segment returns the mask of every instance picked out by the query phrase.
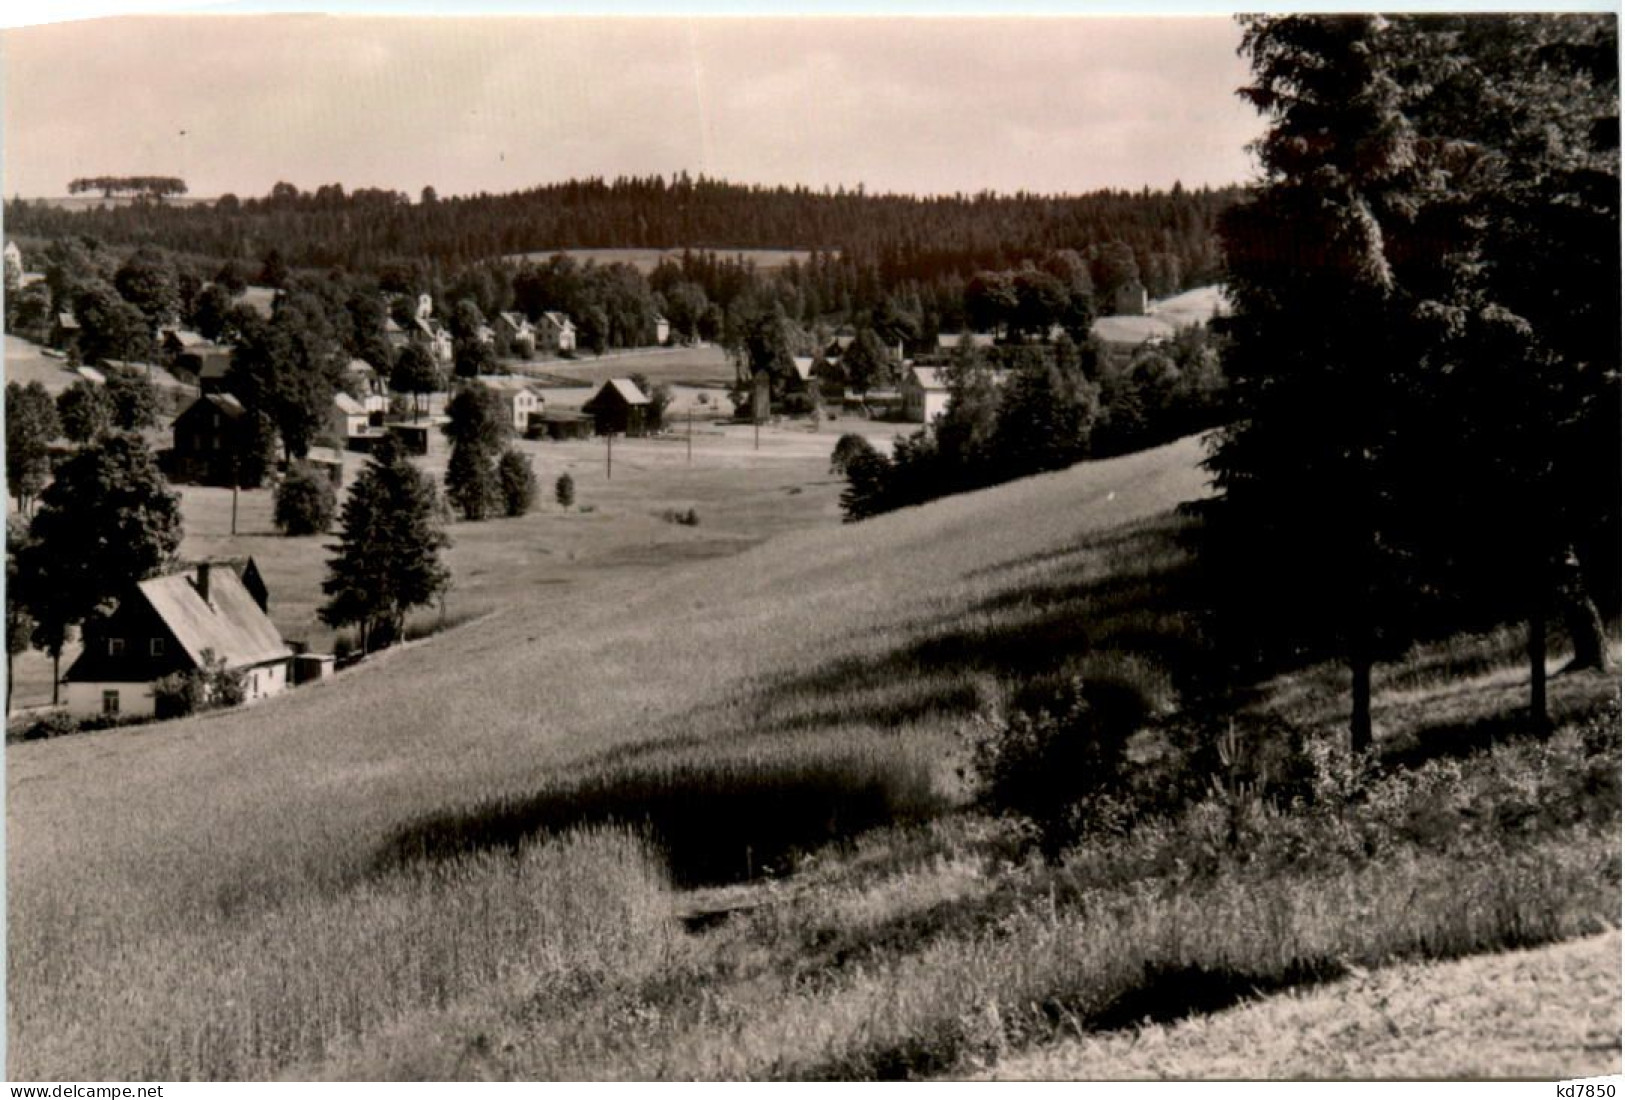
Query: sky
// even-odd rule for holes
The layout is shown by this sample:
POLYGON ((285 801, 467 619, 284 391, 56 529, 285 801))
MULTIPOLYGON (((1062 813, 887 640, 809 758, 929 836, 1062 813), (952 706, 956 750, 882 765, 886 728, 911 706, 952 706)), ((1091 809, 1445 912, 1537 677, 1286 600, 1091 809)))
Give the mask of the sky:
POLYGON ((61 196, 71 178, 101 175, 176 175, 196 196, 263 195, 279 180, 310 190, 327 183, 455 194, 507 191, 574 177, 698 173, 740 182, 930 194, 985 190, 1073 193, 1101 188, 1242 183, 1254 174, 1245 146, 1263 126, 1233 93, 1246 79, 1236 24, 1222 16, 930 18, 369 17, 322 14, 117 17, 3 31, 3 193, 28 197, 61 196))

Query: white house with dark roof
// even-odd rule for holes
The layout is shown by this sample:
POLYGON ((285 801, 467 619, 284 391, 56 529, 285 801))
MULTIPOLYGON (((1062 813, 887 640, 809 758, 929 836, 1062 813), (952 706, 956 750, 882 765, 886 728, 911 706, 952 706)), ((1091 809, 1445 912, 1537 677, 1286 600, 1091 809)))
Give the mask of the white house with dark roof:
POLYGON ((556 351, 573 351, 576 347, 576 329, 569 317, 562 313, 554 311, 544 312, 536 324, 537 346, 556 351))
POLYGON ((336 414, 343 424, 346 438, 351 438, 366 435, 369 427, 369 413, 364 404, 344 391, 334 393, 333 402, 336 414))
POLYGON ((532 414, 544 412, 545 400, 528 379, 519 376, 503 375, 481 375, 476 380, 496 394, 503 404, 514 432, 523 435, 528 431, 532 414))
POLYGON ((911 368, 899 386, 903 398, 905 415, 909 420, 919 423, 930 423, 946 409, 950 394, 944 371, 939 368, 916 366, 911 368))
POLYGON ((76 717, 154 717, 158 709, 156 683, 165 677, 204 669, 214 662, 242 676, 245 702, 254 702, 280 693, 290 687, 292 651, 268 616, 263 605, 230 564, 202 562, 189 571, 141 581, 124 595, 112 616, 85 624, 82 652, 64 676, 67 712, 76 717))

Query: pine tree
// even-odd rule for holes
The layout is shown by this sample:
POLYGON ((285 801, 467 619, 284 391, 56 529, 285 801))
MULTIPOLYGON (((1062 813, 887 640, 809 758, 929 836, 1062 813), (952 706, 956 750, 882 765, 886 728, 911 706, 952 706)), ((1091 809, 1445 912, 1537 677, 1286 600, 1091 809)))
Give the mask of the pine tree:
POLYGON ((449 587, 450 572, 440 559, 440 550, 451 544, 437 521, 437 496, 433 483, 412 464, 398 443, 387 437, 376 444, 370 460, 350 489, 341 513, 342 532, 322 588, 328 599, 318 613, 324 622, 335 627, 354 625, 360 628, 362 652, 401 638, 407 611, 430 603, 449 587))
POLYGON ((1271 122, 1269 132, 1254 146, 1266 178, 1251 200, 1231 210, 1222 223, 1229 289, 1235 305, 1229 361, 1238 418, 1220 434, 1208 461, 1220 493, 1213 512, 1211 555, 1229 578, 1231 623, 1247 623, 1268 647, 1332 646, 1346 658, 1351 671, 1350 745, 1357 753, 1371 744, 1371 673, 1390 616, 1402 602, 1387 539, 1389 489, 1400 476, 1391 445, 1402 412, 1413 402, 1417 359, 1413 300, 1389 247, 1394 240, 1414 240, 1420 165, 1415 135, 1401 109, 1401 90, 1390 75, 1392 28, 1381 16, 1256 16, 1245 19, 1242 51, 1251 63, 1255 81, 1241 93, 1271 122))
POLYGON ((468 521, 480 521, 503 505, 502 486, 498 473, 499 451, 510 430, 500 398, 487 386, 476 382, 459 387, 446 409, 448 420, 442 430, 453 445, 445 476, 447 497, 468 521))

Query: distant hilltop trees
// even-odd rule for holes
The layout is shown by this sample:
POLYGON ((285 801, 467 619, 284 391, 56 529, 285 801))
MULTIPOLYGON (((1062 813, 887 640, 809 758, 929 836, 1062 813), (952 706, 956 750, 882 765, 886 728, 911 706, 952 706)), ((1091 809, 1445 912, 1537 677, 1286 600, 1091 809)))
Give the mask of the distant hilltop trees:
POLYGON ((68 185, 68 192, 75 195, 89 192, 100 191, 104 198, 111 199, 118 195, 133 195, 138 198, 162 202, 166 197, 186 194, 188 189, 184 180, 174 177, 146 176, 100 176, 75 178, 68 185))

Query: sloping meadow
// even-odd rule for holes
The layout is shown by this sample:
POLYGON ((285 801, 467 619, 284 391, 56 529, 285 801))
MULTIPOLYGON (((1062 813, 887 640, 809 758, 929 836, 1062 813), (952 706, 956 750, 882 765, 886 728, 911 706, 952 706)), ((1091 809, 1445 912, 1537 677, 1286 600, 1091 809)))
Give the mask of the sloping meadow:
POLYGON ((244 711, 13 748, 9 760, 9 1067, 12 1077, 257 1077, 315 1064, 406 1019, 522 989, 579 989, 658 973, 683 946, 676 891, 785 874, 809 854, 877 828, 919 826, 962 801, 954 770, 958 726, 1007 688, 1007 678, 1057 668, 1103 638, 1062 625, 1125 600, 1087 588, 1125 562, 1121 529, 1202 492, 1196 441, 1063 472, 852 527, 791 533, 741 555, 644 577, 606 572, 600 585, 519 595, 502 613, 378 660, 331 683, 244 711), (1046 580, 1084 588, 1023 600, 1012 594, 1046 580), (1044 631, 1036 664, 1020 639, 1044 631))

